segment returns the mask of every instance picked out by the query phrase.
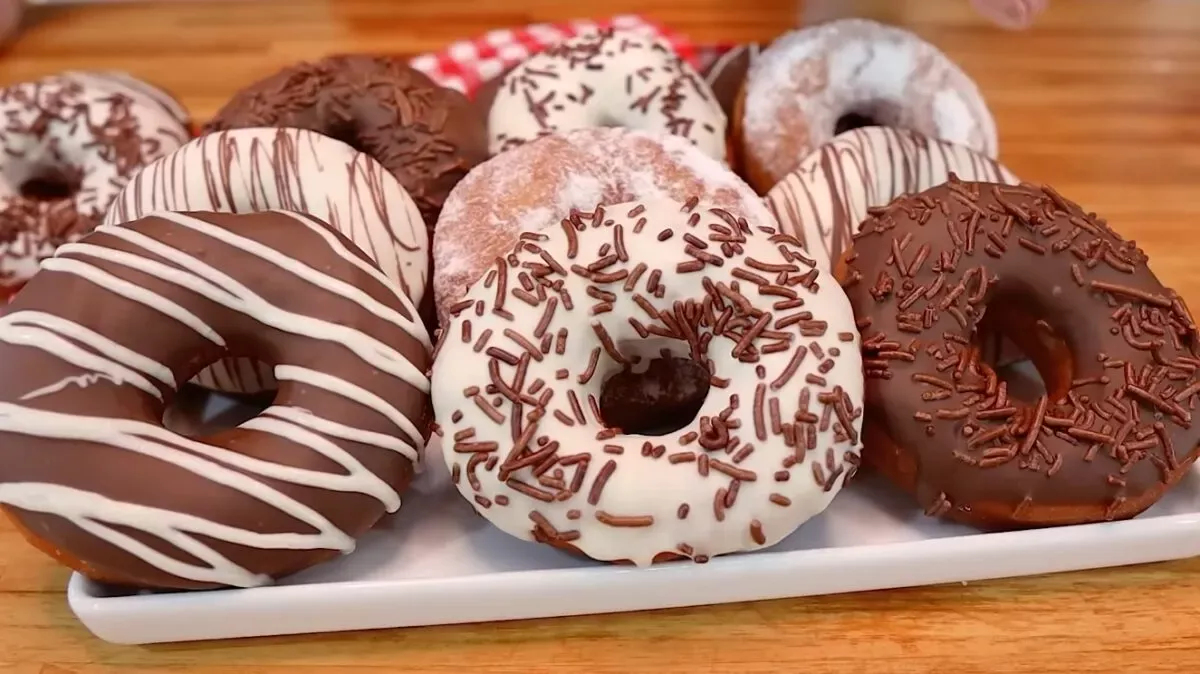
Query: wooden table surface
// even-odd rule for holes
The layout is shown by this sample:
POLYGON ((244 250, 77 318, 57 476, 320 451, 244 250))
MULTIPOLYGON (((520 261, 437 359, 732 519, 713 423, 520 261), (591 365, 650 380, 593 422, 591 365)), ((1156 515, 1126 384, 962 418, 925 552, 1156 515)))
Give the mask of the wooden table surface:
MULTIPOLYGON (((66 573, 28 546, 6 523, 0 525, 0 674, 130 674, 148 672, 227 674, 325 674, 335 672, 657 672, 751 672, 986 673, 1196 672, 1200 665, 1200 560, 1005 581, 625 615, 154 647, 120 647, 98 641, 77 624, 64 601, 66 573)), ((1046 181, 1105 216, 1147 250, 1156 273, 1200 306, 1200 270, 1189 235, 1200 215, 1200 2, 1158 0, 1051 0, 1052 9, 1031 32, 1015 34, 992 28, 973 15, 966 0, 855 0, 856 11, 907 25, 942 47, 978 79, 1000 124, 1004 163, 1024 178, 1046 181)), ((0 85, 77 67, 124 69, 173 91, 203 120, 237 88, 295 60, 346 51, 419 52, 496 27, 569 18, 584 10, 595 16, 639 11, 705 42, 767 39, 798 22, 797 0, 593 0, 589 6, 553 0, 292 0, 274 3, 255 1, 71 7, 37 13, 36 22, 0 60, 0 85)))

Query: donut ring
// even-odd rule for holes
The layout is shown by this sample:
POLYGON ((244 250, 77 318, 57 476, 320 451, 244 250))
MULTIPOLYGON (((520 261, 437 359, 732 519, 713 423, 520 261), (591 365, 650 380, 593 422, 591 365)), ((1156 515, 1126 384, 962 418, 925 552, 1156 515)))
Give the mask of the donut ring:
POLYGON ((701 76, 662 39, 626 30, 609 29, 575 36, 532 56, 506 74, 493 99, 488 118, 489 149, 493 156, 546 135, 584 128, 619 127, 673 135, 686 139, 712 158, 724 162, 727 157, 727 119, 713 93, 701 76))
POLYGON ((782 230, 801 240, 809 254, 822 269, 829 270, 832 261, 837 260, 849 245, 855 230, 868 216, 871 209, 884 206, 904 194, 919 192, 943 183, 953 174, 964 180, 1017 184, 1018 180, 1002 165, 965 147, 926 137, 908 130, 888 127, 865 127, 845 132, 805 157, 799 166, 767 193, 767 203, 779 221, 782 230))
POLYGON ((1200 335, 1180 296, 1163 287, 1147 267, 1144 253, 1097 218, 1048 188, 953 181, 914 196, 901 198, 865 222, 848 257, 847 291, 861 327, 867 380, 864 460, 914 495, 926 512, 990 529, 1072 524, 1130 518, 1147 509, 1186 473, 1197 456, 1200 427, 1191 416, 1200 388, 1200 335), (978 356, 977 337, 997 329, 1012 338, 1036 363, 1047 391, 1028 395, 1013 388, 978 356))
POLYGON ((386 512, 396 511, 422 449, 428 386, 423 328, 407 301, 356 246, 311 216, 281 213, 238 215, 164 213, 118 227, 101 226, 78 243, 63 245, 0 318, 0 501, 39 548, 91 578, 130 587, 187 589, 261 585, 354 549, 354 542, 386 512), (271 361, 282 384, 271 407, 247 423, 206 437, 184 437, 162 427, 163 414, 183 384, 204 365, 231 348, 271 361))
POLYGON ((364 55, 342 55, 292 66, 239 91, 206 126, 206 132, 255 127, 285 127, 311 130, 340 140, 380 162, 400 183, 416 203, 426 223, 431 229, 447 195, 458 181, 488 156, 484 121, 463 94, 440 86, 399 59, 364 55))
POLYGON ((619 204, 573 215, 558 226, 525 234, 453 308, 435 359, 432 394, 444 455, 458 489, 491 522, 513 536, 552 544, 604 561, 628 561, 641 565, 682 557, 701 562, 717 555, 772 546, 826 507, 858 464, 862 374, 853 316, 838 284, 811 265, 793 237, 777 233, 770 220, 748 223, 706 200, 667 200, 619 204), (668 357, 699 364, 710 383, 698 412, 682 428, 664 435, 615 428, 601 403, 608 380, 644 370, 668 357))
POLYGON ((682 138, 618 128, 591 128, 546 137, 508 151, 479 166, 461 182, 447 200, 434 235, 434 291, 440 317, 444 318, 446 308, 460 299, 470 285, 488 270, 497 256, 508 252, 520 233, 558 226, 563 216, 573 209, 592 209, 597 204, 613 204, 666 197, 684 202, 698 195, 712 201, 716 206, 753 222, 770 222, 771 216, 759 196, 736 175, 682 138))
POLYGON ((0 119, 4 119, 0 140, 0 220, 5 230, 0 239, 0 285, 10 290, 22 284, 37 271, 39 262, 52 254, 57 246, 77 239, 99 224, 112 200, 138 169, 181 146, 189 137, 186 114, 167 94, 121 73, 72 71, 0 89, 0 119))
POLYGON ((875 125, 908 128, 922 135, 965 146, 993 159, 997 154, 998 143, 995 122, 976 84, 942 52, 910 32, 864 19, 843 19, 795 31, 776 40, 760 54, 745 80, 735 125, 735 143, 741 150, 743 167, 751 184, 764 194, 796 167, 799 161, 840 132, 839 122, 864 117, 875 125))
MULTIPOLYGON (((295 129, 238 129, 204 135, 142 170, 116 198, 104 222, 115 225, 164 210, 192 210, 235 213, 280 210, 306 213, 328 223, 359 246, 412 303, 420 306, 428 280, 428 235, 414 201, 377 161, 343 143, 310 131, 295 129)), ((228 358, 202 371, 194 382, 213 390, 250 394, 275 389, 272 368, 244 357, 228 358)))

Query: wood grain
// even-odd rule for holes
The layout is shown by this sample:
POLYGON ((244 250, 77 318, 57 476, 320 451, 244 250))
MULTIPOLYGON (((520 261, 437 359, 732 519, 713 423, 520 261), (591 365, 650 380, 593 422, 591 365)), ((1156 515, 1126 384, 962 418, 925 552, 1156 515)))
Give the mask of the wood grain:
MULTIPOLYGON (((1008 581, 612 616, 140 648, 103 644, 77 625, 62 596, 67 575, 0 523, 0 674, 135 674, 145 672, 224 674, 315 674, 377 672, 658 672, 806 672, 1049 674, 1195 672, 1200 666, 1200 560, 1008 581)), ((1195 186, 1200 170, 1200 3, 1162 0, 1057 0, 1032 32, 1013 34, 990 27, 972 13, 966 0, 853 0, 840 10, 902 23, 941 46, 977 78, 1000 123, 1004 162, 1021 177, 1052 183, 1142 243, 1160 277, 1200 305, 1200 271, 1191 234, 1200 218, 1195 186)), ((253 2, 173 3, 37 9, 34 24, 0 61, 0 85, 70 68, 122 68, 175 92, 199 119, 205 119, 238 87, 298 59, 351 51, 416 53, 492 28, 575 17, 582 6, 557 0, 298 0, 253 2)), ((703 41, 765 40, 795 24, 801 14, 794 0, 593 0, 588 11, 596 16, 639 11, 703 41)))

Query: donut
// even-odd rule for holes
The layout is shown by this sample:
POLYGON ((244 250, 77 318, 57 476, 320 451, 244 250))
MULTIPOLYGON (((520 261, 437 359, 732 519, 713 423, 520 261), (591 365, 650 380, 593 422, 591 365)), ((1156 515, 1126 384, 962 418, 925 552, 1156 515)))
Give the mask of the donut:
POLYGON ((736 46, 722 53, 701 69, 702 76, 713 92, 715 97, 728 119, 733 119, 735 106, 749 68, 757 59, 762 50, 762 45, 755 42, 736 46))
POLYGON ((714 556, 772 546, 827 506, 859 464, 862 370, 857 334, 847 299, 833 278, 815 267, 794 238, 776 231, 772 220, 747 222, 706 199, 661 199, 603 206, 580 212, 549 229, 527 232, 453 308, 434 357, 432 398, 445 458, 455 484, 480 514, 510 535, 575 551, 597 560, 645 565, 681 557, 703 562, 714 556), (690 411, 668 427, 647 424, 662 410, 620 411, 645 401, 605 395, 609 381, 649 373, 657 361, 661 370, 686 366, 703 371, 702 390, 694 390, 690 411))
POLYGON ((916 498, 926 513, 992 530, 1128 519, 1147 509, 1186 474, 1197 455, 1200 429, 1192 413, 1200 387, 1200 340, 1194 320, 1177 293, 1164 287, 1148 268, 1146 255, 1101 219, 1048 187, 955 181, 899 199, 866 220, 847 258, 843 281, 861 329, 866 386, 863 459, 916 498), (1036 364, 1045 391, 1013 385, 978 355, 978 337, 999 331, 1014 340, 1036 364))
POLYGON ((447 194, 468 171, 488 156, 484 119, 461 93, 440 86, 399 59, 366 55, 339 55, 313 62, 293 65, 237 92, 204 128, 209 132, 240 128, 283 127, 306 129, 335 138, 376 159, 395 177, 418 205, 425 222, 432 228, 447 194))
POLYGON ((575 36, 534 55, 507 73, 494 97, 487 122, 489 150, 493 156, 543 136, 578 129, 598 127, 621 127, 674 135, 686 139, 715 160, 727 160, 727 118, 704 79, 662 39, 626 30, 607 29, 575 36))
POLYGON ((767 222, 772 217, 757 194, 730 170, 680 137, 619 128, 589 128, 546 137, 508 151, 479 166, 461 182, 447 200, 434 235, 434 266, 433 283, 439 314, 443 319, 447 307, 461 299, 467 288, 489 269, 497 255, 505 254, 522 231, 534 231, 556 226, 575 209, 592 209, 597 204, 613 204, 666 197, 682 202, 704 196, 718 207, 754 222, 767 222))
POLYGON ((185 112, 163 92, 121 73, 70 71, 36 80, 0 88, 0 185, 0 286, 10 292, 34 275, 41 260, 51 255, 57 246, 79 238, 100 223, 111 201, 140 168, 183 145, 189 136, 185 112))
MULTIPOLYGON (((361 248, 414 305, 421 305, 428 279, 428 235, 417 207, 401 185, 377 161, 339 141, 309 130, 264 128, 207 133, 143 169, 114 200, 105 221, 106 225, 128 222, 164 209, 237 213, 282 210, 307 213, 331 225, 361 248)), ((195 383, 211 389, 232 393, 251 394, 275 389, 275 381, 269 366, 241 356, 221 361, 200 373, 195 383)))
POLYGON ((873 208, 884 206, 903 194, 919 192, 943 183, 953 174, 964 180, 1018 184, 1018 180, 1001 164, 963 146, 928 138, 910 130, 890 127, 863 127, 842 133, 804 158, 797 167, 766 194, 767 203, 779 221, 781 230, 798 238, 819 267, 827 270, 848 246, 855 230, 873 208))
POLYGON ((996 158, 998 142, 994 120, 976 84, 942 52, 908 31, 862 19, 842 19, 787 33, 765 48, 747 75, 734 119, 735 145, 740 149, 743 168, 750 183, 765 194, 806 156, 844 130, 864 126, 888 126, 906 128, 930 137, 965 146, 986 156, 996 158))
POLYGON ((240 215, 166 212, 119 226, 101 226, 77 243, 63 245, 15 299, 0 323, 0 502, 36 546, 94 580, 138 588, 187 589, 258 586, 353 550, 356 540, 385 513, 396 511, 422 450, 429 386, 424 328, 407 300, 360 249, 313 216, 278 212, 240 215), (184 382, 226 351, 239 351, 272 362, 281 385, 270 408, 238 426, 201 437, 182 436, 163 427, 162 418, 184 382))

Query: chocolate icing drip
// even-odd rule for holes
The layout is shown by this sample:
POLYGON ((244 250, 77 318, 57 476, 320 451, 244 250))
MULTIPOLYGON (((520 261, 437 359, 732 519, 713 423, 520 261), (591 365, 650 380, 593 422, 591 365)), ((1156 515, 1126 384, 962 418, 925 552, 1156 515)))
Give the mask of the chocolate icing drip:
POLYGON ((1200 388, 1200 340, 1194 320, 1178 294, 1162 286, 1148 267, 1145 253, 1098 218, 1048 187, 961 182, 952 177, 949 183, 875 209, 855 238, 844 282, 863 335, 868 431, 864 458, 913 491, 927 512, 990 527, 1068 524, 1133 517, 1150 506, 1186 473, 1199 452, 1200 426, 1192 418, 1200 388), (1033 359, 1046 384, 1046 393, 1022 401, 979 355, 977 339, 988 322, 1000 325, 1033 359))
POLYGON ((461 178, 487 156, 484 119, 462 94, 442 87, 397 59, 362 55, 344 55, 292 66, 242 90, 229 101, 206 127, 205 131, 267 126, 293 127, 315 131, 338 139, 375 158, 401 182, 417 204, 431 232, 445 198, 461 178))

